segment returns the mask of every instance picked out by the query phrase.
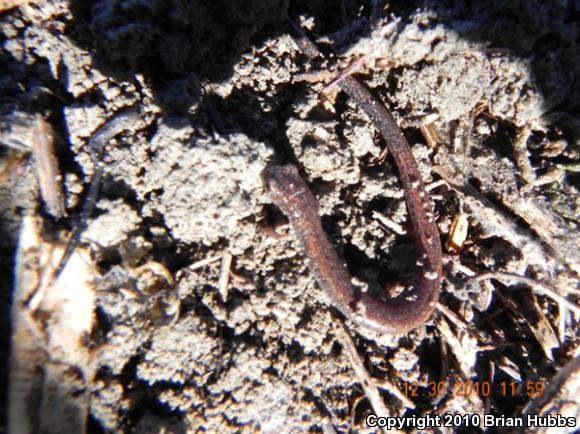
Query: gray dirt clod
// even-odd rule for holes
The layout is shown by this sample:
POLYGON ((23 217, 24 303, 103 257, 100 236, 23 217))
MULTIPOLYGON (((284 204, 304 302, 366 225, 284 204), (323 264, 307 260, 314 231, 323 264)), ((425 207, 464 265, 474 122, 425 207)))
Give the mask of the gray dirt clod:
POLYGON ((253 142, 241 134, 233 134, 228 137, 204 138, 193 141, 185 140, 183 131, 175 130, 166 125, 161 125, 157 133, 151 140, 150 151, 153 155, 149 167, 155 168, 154 173, 143 178, 137 190, 141 196, 151 191, 160 192, 144 205, 143 213, 162 213, 173 237, 185 243, 198 242, 209 245, 221 239, 228 239, 233 253, 240 252, 251 245, 256 225, 249 219, 258 212, 262 189, 261 176, 271 152, 264 144, 253 142))

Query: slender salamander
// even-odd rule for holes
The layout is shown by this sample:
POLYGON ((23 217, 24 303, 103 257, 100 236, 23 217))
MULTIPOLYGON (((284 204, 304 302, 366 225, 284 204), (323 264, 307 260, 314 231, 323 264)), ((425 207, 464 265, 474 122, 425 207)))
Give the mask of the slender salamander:
MULTIPOLYGON (((417 264, 419 268, 418 276, 411 290, 394 298, 384 299, 372 293, 359 291, 352 285, 350 276, 345 265, 339 258, 321 225, 318 202, 302 179, 294 165, 270 166, 265 172, 265 185, 271 199, 287 217, 304 248, 310 268, 319 284, 342 313, 359 325, 379 333, 404 333, 425 323, 431 315, 438 300, 442 270, 441 248, 438 230, 434 218, 431 201, 426 192, 415 160, 404 136, 386 107, 374 98, 370 92, 353 77, 347 76, 335 83, 350 96, 361 110, 367 115, 384 138, 396 164, 404 191, 409 218, 410 227, 419 257, 417 264)), ((302 33, 298 38, 297 43, 308 57, 319 54, 317 48, 302 33)))

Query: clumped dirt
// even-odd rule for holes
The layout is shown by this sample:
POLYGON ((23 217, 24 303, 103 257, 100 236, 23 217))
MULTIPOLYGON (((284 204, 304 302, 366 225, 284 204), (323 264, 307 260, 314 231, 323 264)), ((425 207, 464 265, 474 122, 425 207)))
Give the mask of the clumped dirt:
MULTIPOLYGON (((577 301, 579 260, 580 65, 580 10, 575 2, 493 1, 477 5, 467 2, 298 1, 111 0, 34 2, 1 3, 0 28, 0 139, 0 219, 2 266, 2 384, 10 382, 10 341, 19 307, 12 308, 14 277, 23 266, 14 262, 23 216, 41 216, 46 243, 62 243, 78 223, 96 168, 90 140, 100 127, 130 108, 138 110, 137 119, 106 143, 100 161, 103 173, 95 206, 89 215, 79 248, 89 251, 97 278, 90 285, 95 295, 92 331, 78 343, 90 358, 92 378, 83 378, 84 410, 75 426, 94 432, 376 432, 364 423, 370 412, 382 416, 559 414, 579 418, 577 301), (458 212, 466 213, 471 227, 461 253, 447 253, 440 307, 430 322, 404 336, 377 336, 346 323, 357 350, 349 352, 341 320, 308 270, 301 247, 263 190, 261 173, 272 162, 294 162, 320 201, 324 227, 356 280, 389 284, 409 278, 416 260, 409 238, 382 224, 377 212, 405 228, 406 206, 396 171, 372 125, 345 95, 330 91, 318 94, 333 75, 363 55, 367 59, 356 74, 392 112, 411 145, 426 184, 430 184, 443 243, 458 212), (34 158, 13 144, 35 140, 15 128, 14 113, 39 114, 53 127, 67 215, 55 220, 39 197, 34 158), (288 15, 318 43, 326 58, 310 64, 289 36, 288 15), (459 393, 468 381, 490 384, 491 394, 459 393), (440 396, 428 396, 433 384, 448 387, 440 396), (421 134, 426 126, 438 134, 434 143, 421 134), (488 272, 499 273, 493 279, 477 278, 488 272), (366 368, 361 375, 353 356, 366 368)), ((10 396, 3 389, 1 429, 6 429, 10 396)), ((439 427, 435 432, 455 432, 453 427, 439 427)))

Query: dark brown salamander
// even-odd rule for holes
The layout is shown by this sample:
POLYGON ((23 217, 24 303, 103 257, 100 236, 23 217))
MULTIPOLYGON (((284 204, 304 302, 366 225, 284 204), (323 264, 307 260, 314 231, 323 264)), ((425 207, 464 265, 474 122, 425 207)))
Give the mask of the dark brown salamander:
MULTIPOLYGON (((425 190, 417 165, 407 141, 388 110, 363 86, 354 77, 346 76, 335 83, 351 97, 360 109, 367 115, 384 138, 397 167, 405 195, 411 231, 420 257, 417 263, 419 267, 418 276, 411 291, 405 292, 397 297, 386 300, 370 293, 362 293, 353 287, 349 273, 330 242, 321 225, 318 202, 306 185, 293 165, 272 166, 267 169, 265 176, 266 187, 273 202, 280 208, 290 221, 298 238, 302 243, 309 261, 309 265, 319 284, 328 294, 338 309, 357 324, 380 333, 404 333, 425 323, 431 315, 438 300, 442 270, 441 248, 438 230, 434 219, 431 202, 425 190)), ((300 32, 295 41, 308 57, 319 56, 317 48, 300 32)), ((295 25, 293 30, 301 32, 295 25)))
POLYGON ((419 237, 416 237, 422 264, 417 284, 412 291, 392 299, 384 300, 373 294, 359 291, 351 284, 351 277, 344 264, 339 258, 322 227, 319 212, 319 205, 317 200, 301 178, 295 166, 291 165, 280 166, 276 165, 268 168, 265 175, 266 188, 271 199, 288 218, 298 239, 301 241, 308 259, 308 265, 320 286, 326 291, 334 305, 347 317, 359 325, 379 333, 404 333, 423 324, 431 315, 438 299, 441 271, 441 258, 438 233, 432 231, 433 223, 429 223, 427 229, 421 228, 419 237))

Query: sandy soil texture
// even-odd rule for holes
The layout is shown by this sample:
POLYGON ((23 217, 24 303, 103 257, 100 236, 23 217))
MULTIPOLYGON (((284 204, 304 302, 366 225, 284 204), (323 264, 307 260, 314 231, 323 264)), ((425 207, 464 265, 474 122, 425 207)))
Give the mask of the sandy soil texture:
MULTIPOLYGON (((558 432, 572 432, 580 427, 579 283, 580 263, 580 4, 574 1, 392 2, 377 0, 290 1, 166 0, 0 1, 0 302, 1 432, 221 433, 381 432, 367 424, 367 416, 399 417, 401 432, 419 432, 418 422, 441 416, 429 432, 497 432, 503 425, 532 415, 559 418, 558 432), (294 163, 320 202, 323 226, 358 285, 391 289, 412 278, 417 259, 407 228, 407 212, 400 180, 383 140, 347 95, 325 85, 351 64, 357 77, 392 113, 409 142, 435 206, 435 216, 444 248, 444 272, 440 302, 430 322, 405 335, 377 335, 343 319, 317 284, 288 222, 265 193, 261 173, 271 163, 294 163), (311 62, 290 37, 288 16, 311 37, 325 56, 311 62), (71 237, 79 239, 62 273, 55 271, 71 237), (51 141, 58 176, 50 175, 50 159, 43 152, 51 141), (498 416, 494 426, 484 427, 484 416, 498 416), (462 237, 457 222, 468 226, 462 237)), ((548 432, 545 426, 526 426, 522 432, 548 432)))

